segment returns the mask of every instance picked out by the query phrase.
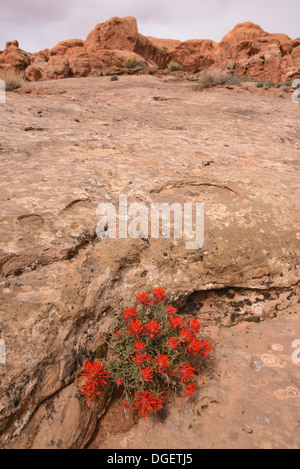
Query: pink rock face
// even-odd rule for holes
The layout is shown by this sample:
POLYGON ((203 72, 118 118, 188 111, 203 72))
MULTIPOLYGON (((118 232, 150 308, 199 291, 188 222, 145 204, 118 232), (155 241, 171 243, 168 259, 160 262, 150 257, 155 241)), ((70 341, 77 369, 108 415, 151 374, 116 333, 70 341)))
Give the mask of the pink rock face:
POLYGON ((169 39, 159 39, 141 36, 138 32, 136 18, 130 17, 121 18, 115 17, 106 22, 97 25, 84 41, 80 39, 72 39, 61 42, 50 50, 46 49, 35 54, 30 54, 21 50, 17 41, 8 42, 4 51, 0 53, 0 67, 20 71, 25 70, 25 76, 30 80, 39 80, 70 77, 84 77, 112 66, 123 67, 127 60, 131 58, 136 58, 158 68, 165 68, 170 61, 176 61, 187 71, 193 73, 202 71, 209 67, 226 71, 239 76, 247 76, 254 79, 277 82, 284 82, 292 78, 300 78, 300 40, 292 40, 284 34, 270 34, 266 32, 258 25, 248 22, 239 24, 218 43, 211 40, 191 40, 183 42, 169 39), (37 64, 35 60, 37 56, 43 59, 44 65, 37 64))

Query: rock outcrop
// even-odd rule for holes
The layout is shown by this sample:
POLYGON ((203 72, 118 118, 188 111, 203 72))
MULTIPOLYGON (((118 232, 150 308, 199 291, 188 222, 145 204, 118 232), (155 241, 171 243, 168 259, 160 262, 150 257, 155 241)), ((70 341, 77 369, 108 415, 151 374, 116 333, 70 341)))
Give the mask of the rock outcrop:
POLYGON ((139 34, 136 19, 132 17, 119 18, 115 17, 104 23, 98 24, 85 40, 74 39, 61 42, 51 50, 46 50, 33 54, 28 53, 21 50, 17 41, 8 42, 4 51, 0 55, 0 68, 6 68, 18 71, 24 71, 26 78, 30 81, 35 81, 71 77, 84 77, 112 66, 123 67, 128 59, 136 58, 151 67, 165 68, 170 61, 176 61, 188 72, 200 72, 210 67, 241 76, 268 81, 281 82, 300 77, 300 39, 292 40, 284 34, 270 34, 264 31, 261 27, 250 22, 239 24, 218 43, 211 40, 191 40, 183 42, 173 40, 145 37, 139 34))
MULTIPOLYGON (((271 333, 267 344, 286 342, 284 361, 289 362, 289 373, 276 375, 276 384, 270 375, 268 386, 259 389, 272 415, 283 414, 272 392, 294 386, 297 380, 293 374, 291 341, 299 338, 299 268, 300 262, 299 195, 299 110, 287 94, 274 98, 251 94, 247 91, 218 90, 214 92, 194 92, 190 83, 168 82, 147 75, 134 77, 123 76, 117 83, 104 78, 83 78, 27 83, 19 93, 10 93, 0 112, 1 141, 0 146, 0 340, 5 343, 6 360, 0 360, 0 447, 48 447, 77 448, 88 444, 103 408, 88 410, 79 395, 78 378, 83 361, 97 356, 97 350, 114 327, 121 308, 133 304, 136 293, 162 284, 171 294, 170 300, 184 314, 194 314, 204 325, 222 330, 226 341, 227 358, 223 357, 223 346, 216 346, 218 354, 227 365, 215 380, 223 390, 219 399, 232 395, 230 385, 242 390, 241 379, 253 383, 252 357, 269 352, 263 339, 259 353, 256 344, 275 318, 289 317, 291 325, 286 325, 286 338, 271 333), (96 236, 97 206, 102 202, 110 202, 117 207, 119 194, 127 194, 129 203, 205 203, 205 243, 202 249, 187 251, 185 239, 155 239, 144 235, 136 239, 100 239, 96 236), (255 333, 236 344, 236 325, 246 325, 250 328, 255 322, 255 333), (231 377, 237 379, 237 387, 232 382, 231 377), (234 362, 230 362, 231 348, 234 362)), ((66 66, 65 53, 49 55, 57 74, 63 74, 66 66)), ((292 432, 292 419, 279 420, 276 434, 283 437, 292 432)), ((227 417, 236 414, 237 403, 233 398, 225 412, 227 417)), ((173 427, 172 419, 180 415, 181 407, 177 407, 164 431, 173 427)), ((296 427, 299 410, 291 411, 296 427)), ((229 445, 235 437, 225 432, 229 445)), ((196 435, 201 443, 202 434, 198 427, 196 435)), ((194 423, 185 418, 186 428, 194 423)), ((49 56, 44 51, 37 59, 49 56)))

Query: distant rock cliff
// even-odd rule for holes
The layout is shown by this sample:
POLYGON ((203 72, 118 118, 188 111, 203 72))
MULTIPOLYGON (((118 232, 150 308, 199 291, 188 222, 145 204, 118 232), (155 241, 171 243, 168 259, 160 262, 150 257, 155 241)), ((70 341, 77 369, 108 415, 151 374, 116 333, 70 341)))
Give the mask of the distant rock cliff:
POLYGON ((24 71, 27 79, 33 81, 72 77, 84 77, 97 72, 104 68, 112 66, 123 67, 128 59, 136 58, 147 63, 149 67, 155 67, 164 68, 171 61, 175 61, 181 64, 185 70, 192 72, 199 72, 209 67, 217 68, 241 76, 247 76, 251 78, 277 82, 284 82, 291 79, 300 77, 300 39, 291 39, 283 34, 270 34, 264 31, 261 27, 250 22, 239 24, 218 43, 211 40, 190 40, 183 42, 167 39, 158 39, 151 37, 145 37, 139 34, 136 19, 132 17, 119 18, 115 17, 102 24, 98 24, 85 41, 78 39, 67 40, 59 43, 52 50, 46 49, 34 54, 25 52, 20 49, 17 41, 8 42, 4 51, 0 53, 0 68, 24 71))

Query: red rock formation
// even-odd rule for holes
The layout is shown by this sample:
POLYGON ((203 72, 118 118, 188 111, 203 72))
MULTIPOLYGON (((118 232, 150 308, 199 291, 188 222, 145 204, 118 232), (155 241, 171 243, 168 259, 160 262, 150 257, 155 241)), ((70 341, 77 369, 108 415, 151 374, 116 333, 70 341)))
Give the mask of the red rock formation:
POLYGON ((171 60, 180 63, 186 71, 199 72, 209 67, 224 70, 239 76, 247 76, 251 78, 277 82, 284 82, 291 79, 300 77, 300 40, 292 40, 283 34, 270 34, 264 31, 261 27, 250 22, 239 24, 223 38, 220 44, 210 40, 191 40, 183 42, 142 36, 138 32, 136 19, 132 17, 119 18, 115 17, 104 23, 98 24, 88 36, 86 40, 74 39, 61 42, 50 50, 46 49, 34 54, 30 54, 21 50, 17 41, 8 42, 4 51, 0 53, 0 67, 20 71, 25 71, 26 78, 30 81, 70 77, 84 77, 111 66, 123 67, 127 60, 133 58, 146 62, 150 66, 165 68, 171 60))

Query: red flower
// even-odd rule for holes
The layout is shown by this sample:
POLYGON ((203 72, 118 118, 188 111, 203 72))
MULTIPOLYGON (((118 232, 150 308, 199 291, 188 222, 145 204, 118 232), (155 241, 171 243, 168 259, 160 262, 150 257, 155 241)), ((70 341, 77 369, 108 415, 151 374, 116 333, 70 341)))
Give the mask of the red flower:
POLYGON ((196 338, 193 338, 190 342, 186 347, 187 354, 188 353, 190 353, 195 355, 196 356, 198 355, 196 354, 201 354, 202 347, 202 343, 196 338))
POLYGON ((160 287, 152 290, 154 298, 154 303, 157 305, 161 304, 165 299, 167 295, 167 294, 162 287, 160 287))
POLYGON ((139 336, 142 332, 142 322, 137 319, 135 320, 131 320, 129 330, 124 332, 131 334, 134 337, 139 338, 139 336))
POLYGON ((198 334, 200 331, 201 323, 199 323, 197 319, 193 318, 194 319, 188 319, 185 325, 185 328, 193 334, 198 334))
POLYGON ((135 350, 138 351, 143 352, 145 349, 147 345, 147 343, 142 340, 138 341, 136 341, 134 345, 135 350))
POLYGON ((182 324, 182 320, 181 316, 175 316, 175 318, 172 314, 168 322, 173 331, 174 330, 180 329, 180 328, 182 324))
POLYGON ((123 318, 127 321, 129 321, 136 318, 138 313, 136 312, 134 307, 130 307, 132 308, 125 308, 123 314, 123 318))
POLYGON ((152 360, 153 363, 158 373, 162 373, 162 372, 166 371, 166 367, 170 366, 170 364, 169 359, 167 355, 162 355, 160 351, 159 351, 157 356, 155 360, 152 360))
POLYGON ((148 369, 148 368, 141 369, 141 367, 138 368, 140 368, 141 376, 143 381, 147 381, 148 382, 152 380, 153 378, 152 368, 148 369))
POLYGON ((153 303, 149 300, 149 293, 147 294, 143 292, 137 296, 137 301, 138 299, 139 303, 146 307, 153 303))
POLYGON ((171 306, 168 306, 167 304, 166 309, 167 313, 169 313, 171 315, 175 314, 177 312, 177 308, 175 308, 171 306))
POLYGON ((154 412, 155 414, 161 409, 162 405, 162 401, 161 394, 157 395, 153 393, 149 394, 146 390, 141 393, 135 392, 135 393, 137 400, 133 403, 132 408, 137 408, 138 410, 138 414, 140 417, 144 417, 144 421, 146 418, 150 413, 150 412, 154 412))
POLYGON ((96 397, 101 395, 100 388, 107 384, 106 380, 110 378, 111 371, 106 371, 108 367, 103 364, 96 361, 91 364, 88 360, 83 366, 84 371, 81 374, 83 377, 84 375, 87 380, 83 387, 83 391, 84 392, 80 393, 88 398, 88 407, 92 401, 94 401, 96 397))
POLYGON ((125 400, 123 404, 125 408, 129 408, 129 404, 128 400, 125 400))
POLYGON ((176 350, 178 348, 179 342, 177 338, 170 337, 168 340, 167 346, 172 350, 176 350))
POLYGON ((153 319, 148 323, 148 324, 144 326, 144 329, 146 329, 152 339, 155 335, 160 335, 162 332, 162 330, 158 328, 161 324, 161 322, 159 323, 153 319))
POLYGON ((123 379, 119 377, 117 381, 117 383, 118 387, 123 384, 123 379))
POLYGON ((209 357, 209 353, 211 352, 212 347, 207 340, 206 342, 202 341, 201 341, 200 344, 200 355, 203 356, 209 357))
POLYGON ((186 397, 190 397, 194 394, 195 390, 195 385, 192 383, 187 384, 189 385, 184 386, 184 391, 186 395, 186 397))
POLYGON ((115 334, 116 338, 118 339, 120 335, 119 331, 116 331, 115 334))
POLYGON ((181 378, 182 383, 183 383, 190 380, 195 377, 194 370, 195 370, 191 365, 181 364, 180 364, 178 368, 178 373, 181 378))
POLYGON ((139 365, 138 366, 142 365, 146 362, 152 361, 151 360, 151 356, 149 354, 145 353, 142 354, 138 353, 134 356, 133 354, 132 358, 135 364, 139 365))

